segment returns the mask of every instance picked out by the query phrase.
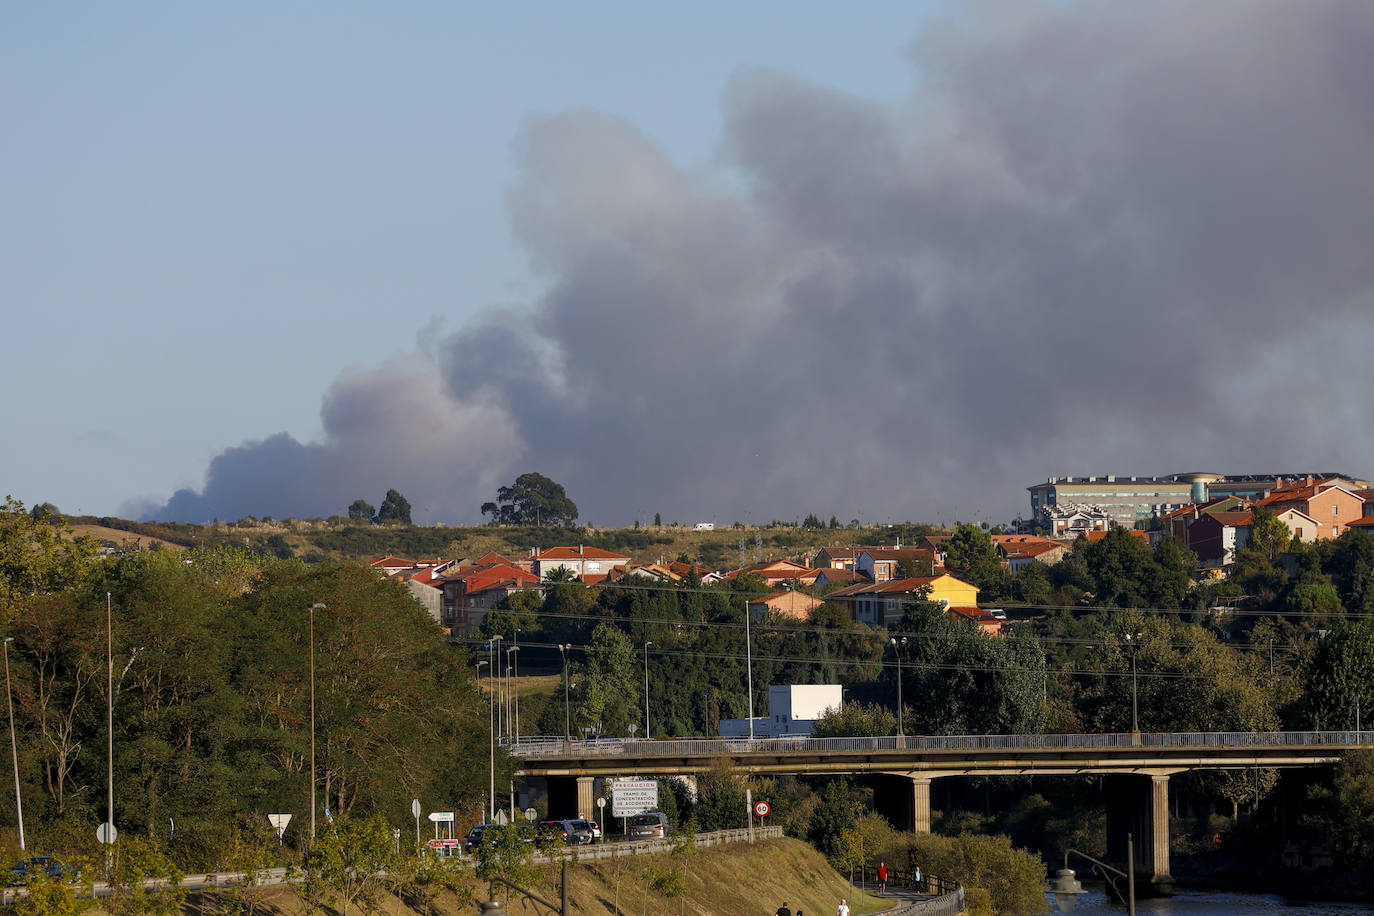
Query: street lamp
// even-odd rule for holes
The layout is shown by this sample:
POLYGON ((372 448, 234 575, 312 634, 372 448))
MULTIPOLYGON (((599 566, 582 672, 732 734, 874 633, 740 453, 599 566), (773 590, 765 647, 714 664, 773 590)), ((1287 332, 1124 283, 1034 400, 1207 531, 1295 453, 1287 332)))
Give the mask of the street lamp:
POLYGON ((1138 633, 1133 634, 1129 633, 1124 635, 1130 653, 1132 685, 1132 734, 1134 743, 1139 744, 1140 740, 1140 732, 1138 722, 1137 683, 1136 658, 1142 634, 1138 633))
POLYGON ((565 742, 570 741, 570 708, 569 691, 568 668, 568 658, 567 653, 571 648, 571 644, 559 644, 558 647, 562 656, 563 662, 563 675, 565 690, 565 742))
POLYGON ((652 641, 644 641, 644 672, 645 694, 645 711, 646 719, 645 736, 646 740, 651 739, 650 718, 649 677, 647 659, 647 649, 652 645, 652 641))
POLYGON ((327 609, 324 603, 313 603, 309 609, 310 667, 310 724, 311 746, 310 784, 311 835, 313 841, 316 834, 316 730, 315 719, 316 713, 315 690, 315 646, 313 621, 315 611, 327 609))
POLYGON ((501 734, 501 721, 502 697, 500 689, 500 644, 504 637, 498 634, 489 637, 489 657, 492 661, 489 669, 489 673, 493 679, 493 689, 497 690, 498 695, 495 701, 496 717, 495 734, 501 734))
POLYGON ((1051 883, 1050 891, 1055 895, 1056 906, 1063 913, 1073 912, 1077 896, 1085 893, 1073 870, 1068 867, 1068 856, 1072 853, 1092 863, 1094 872, 1104 878, 1119 897, 1128 905, 1128 916, 1135 916, 1135 895, 1133 834, 1127 833, 1127 873, 1077 850, 1066 849, 1064 855, 1064 867, 1056 872, 1056 877, 1051 883), (1113 876, 1126 879, 1127 885, 1124 896, 1113 876))
POLYGON ((9 644, 14 641, 14 637, 5 637, 4 642, 4 657, 7 699, 14 773, 19 842, 21 851, 26 849, 25 843, 19 775, 17 760, 17 744, 15 732, 9 662, 9 644))
MULTIPOLYGON (((490 769, 489 802, 489 815, 488 822, 494 821, 495 804, 494 799, 494 755, 495 735, 494 700, 492 692, 489 688, 489 765, 490 769)), ((490 659, 477 660, 475 667, 478 672, 483 665, 487 665, 490 671, 492 667, 490 659)))
POLYGON ((507 720, 512 729, 512 734, 514 741, 519 742, 518 717, 518 669, 518 657, 519 645, 513 645, 507 649, 508 669, 511 673, 511 687, 507 720))
POLYGON ((897 662, 897 682, 898 714, 897 721, 899 732, 899 737, 904 737, 901 666, 902 650, 908 642, 907 637, 895 638, 890 639, 897 662))
POLYGON ((748 709, 749 733, 749 739, 754 740, 754 716, 752 686, 752 660, 750 622, 751 614, 748 599, 745 599, 746 658, 746 678, 748 709))

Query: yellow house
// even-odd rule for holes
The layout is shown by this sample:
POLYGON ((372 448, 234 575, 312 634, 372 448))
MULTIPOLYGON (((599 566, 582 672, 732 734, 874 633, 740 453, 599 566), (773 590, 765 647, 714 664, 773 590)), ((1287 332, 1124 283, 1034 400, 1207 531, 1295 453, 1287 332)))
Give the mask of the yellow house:
POLYGON ((946 608, 976 608, 979 589, 948 574, 910 578, 873 583, 862 583, 828 594, 825 599, 844 605, 856 621, 876 625, 887 625, 899 621, 913 599, 921 598, 942 605, 946 608))

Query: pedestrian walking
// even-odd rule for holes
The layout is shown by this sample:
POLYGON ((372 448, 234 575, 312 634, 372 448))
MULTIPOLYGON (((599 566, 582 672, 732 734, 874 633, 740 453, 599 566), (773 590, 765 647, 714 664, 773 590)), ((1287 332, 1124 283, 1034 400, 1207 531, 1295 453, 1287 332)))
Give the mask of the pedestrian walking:
POLYGON ((774 916, 792 916, 791 911, 786 901, 785 900, 776 911, 774 916))
POLYGON ((837 908, 836 916, 850 916, 850 908, 847 903, 846 899, 842 898, 837 908))
POLYGON ((879 887, 879 893, 885 893, 888 874, 885 862, 880 861, 877 871, 877 879, 879 887))
POLYGON ((922 874, 919 865, 914 866, 913 881, 917 892, 921 892, 922 874))

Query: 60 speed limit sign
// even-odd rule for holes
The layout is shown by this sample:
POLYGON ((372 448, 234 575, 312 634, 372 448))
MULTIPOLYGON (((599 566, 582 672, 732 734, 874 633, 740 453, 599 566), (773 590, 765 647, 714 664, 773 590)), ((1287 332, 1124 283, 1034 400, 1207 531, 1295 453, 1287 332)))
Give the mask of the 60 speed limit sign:
POLYGON ((755 814, 761 818, 766 817, 770 812, 771 808, 768 802, 760 800, 755 804, 753 809, 755 814))

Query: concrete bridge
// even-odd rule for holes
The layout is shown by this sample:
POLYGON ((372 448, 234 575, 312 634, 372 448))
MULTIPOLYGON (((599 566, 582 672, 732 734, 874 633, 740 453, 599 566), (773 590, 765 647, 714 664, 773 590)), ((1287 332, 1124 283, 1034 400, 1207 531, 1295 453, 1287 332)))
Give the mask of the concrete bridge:
POLYGON ((1126 733, 1069 735, 988 735, 978 736, 640 740, 598 739, 592 742, 539 738, 510 743, 506 749, 521 760, 518 775, 548 780, 551 807, 560 802, 571 814, 592 809, 594 780, 609 777, 655 777, 699 774, 723 762, 745 773, 808 775, 876 775, 875 797, 898 828, 930 832, 930 792, 933 779, 953 776, 1104 775, 1111 854, 1119 860, 1125 859, 1125 833, 1135 835, 1136 869, 1162 894, 1171 886, 1168 842, 1169 776, 1180 772, 1203 769, 1311 767, 1339 763, 1343 752, 1374 745, 1374 731, 1293 732, 1126 733))

